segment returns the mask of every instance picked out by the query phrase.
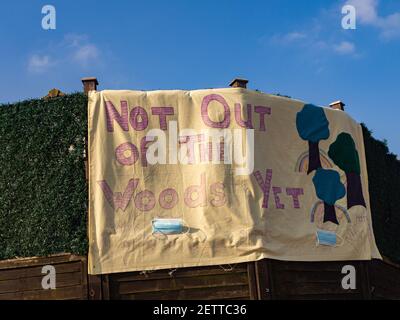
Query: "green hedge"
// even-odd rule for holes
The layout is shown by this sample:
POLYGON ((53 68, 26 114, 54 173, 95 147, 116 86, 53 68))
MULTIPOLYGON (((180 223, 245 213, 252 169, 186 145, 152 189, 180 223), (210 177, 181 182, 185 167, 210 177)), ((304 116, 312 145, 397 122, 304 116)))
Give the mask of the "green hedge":
POLYGON ((84 138, 87 132, 86 96, 79 93, 48 100, 31 100, 9 105, 0 105, 0 259, 52 254, 64 252, 83 254, 87 253, 86 226, 87 196, 84 162, 84 138))
POLYGON ((365 125, 362 125, 363 129, 366 156, 368 171, 370 198, 374 232, 376 239, 377 245, 382 255, 386 256, 395 262, 400 262, 400 162, 394 154, 390 153, 386 143, 373 138, 370 132, 365 125))
MULTIPOLYGON (((87 192, 83 158, 84 154, 84 139, 87 133, 87 116, 86 111, 87 99, 84 94, 77 93, 49 100, 33 100, 0 107, 0 259, 44 255, 65 252, 80 254, 86 254, 87 250, 86 228, 87 192)), ((381 253, 395 261, 400 262, 400 163, 383 142, 374 139, 368 129, 363 125, 369 179, 373 224, 377 243, 381 253)))

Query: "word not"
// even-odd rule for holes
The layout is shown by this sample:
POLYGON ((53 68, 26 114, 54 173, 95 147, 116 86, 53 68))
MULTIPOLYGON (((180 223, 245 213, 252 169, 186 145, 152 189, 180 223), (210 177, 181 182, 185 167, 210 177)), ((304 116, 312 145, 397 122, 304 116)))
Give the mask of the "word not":
POLYGON ((56 28, 56 10, 54 6, 52 5, 46 5, 42 7, 41 13, 46 15, 42 18, 41 25, 44 30, 55 30, 56 28))
MULTIPOLYGON (((202 172, 200 180, 201 180, 200 185, 192 185, 185 189, 184 194, 184 202, 186 206, 190 208, 205 207, 210 204, 215 207, 221 207, 225 205, 226 201, 226 197, 223 182, 217 182, 210 185, 209 190, 209 196, 207 192, 206 174, 202 172)), ((128 206, 136 190, 140 180, 136 178, 130 180, 124 192, 113 192, 106 180, 98 181, 98 184, 102 190, 106 199, 113 209, 117 210, 120 209, 124 212, 128 206)), ((157 200, 153 192, 149 190, 143 190, 136 194, 134 198, 135 207, 139 210, 144 212, 152 210, 156 205, 157 200)), ((161 208, 169 210, 172 209, 179 203, 179 196, 177 191, 173 188, 168 188, 159 193, 158 202, 161 208)))
POLYGON ((41 272, 42 274, 46 274, 42 279, 41 285, 44 290, 48 290, 50 289, 55 290, 56 288, 56 270, 54 266, 50 265, 47 265, 42 267, 42 271, 41 272))

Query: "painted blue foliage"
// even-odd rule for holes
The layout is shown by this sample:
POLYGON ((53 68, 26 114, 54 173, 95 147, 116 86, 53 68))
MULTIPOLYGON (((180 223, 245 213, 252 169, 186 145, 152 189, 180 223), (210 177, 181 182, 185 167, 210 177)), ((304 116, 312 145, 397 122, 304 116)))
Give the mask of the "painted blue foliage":
POLYGON ((310 104, 306 104, 301 111, 297 114, 296 121, 297 129, 300 136, 303 140, 309 141, 315 143, 328 138, 330 134, 329 129, 329 123, 324 112, 323 108, 310 104))
POLYGON ((340 180, 340 176, 339 173, 333 170, 318 169, 313 179, 314 184, 318 198, 326 203, 330 205, 334 205, 336 201, 344 197, 346 193, 345 187, 340 180))

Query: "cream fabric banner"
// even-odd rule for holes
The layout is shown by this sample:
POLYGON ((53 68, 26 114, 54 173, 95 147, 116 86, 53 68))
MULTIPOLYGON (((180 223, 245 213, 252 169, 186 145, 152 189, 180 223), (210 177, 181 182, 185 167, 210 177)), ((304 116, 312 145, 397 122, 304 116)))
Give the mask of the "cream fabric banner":
POLYGON ((318 107, 298 101, 239 88, 189 91, 112 91, 90 92, 89 97, 89 273, 94 274, 241 263, 265 258, 299 261, 365 260, 381 257, 376 247, 372 228, 364 147, 361 127, 344 112, 318 107))

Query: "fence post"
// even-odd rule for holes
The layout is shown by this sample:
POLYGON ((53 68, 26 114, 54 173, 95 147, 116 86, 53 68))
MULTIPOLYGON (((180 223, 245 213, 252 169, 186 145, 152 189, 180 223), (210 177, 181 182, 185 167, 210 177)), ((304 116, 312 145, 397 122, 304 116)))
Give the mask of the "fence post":
MULTIPOLYGON (((96 77, 86 77, 81 79, 83 86, 83 90, 86 95, 87 95, 89 91, 96 91, 99 83, 96 77)), ((85 152, 84 156, 85 172, 86 179, 87 181, 89 177, 88 166, 88 159, 87 140, 87 136, 85 139, 85 152)))
POLYGON ((255 268, 257 281, 258 297, 261 300, 273 300, 274 294, 272 279, 272 261, 269 259, 265 259, 256 262, 255 268))
POLYGON ((370 267, 371 261, 361 261, 359 267, 359 268, 361 275, 361 281, 359 282, 361 285, 361 290, 362 296, 364 300, 372 300, 372 290, 373 292, 371 285, 369 271, 370 273, 370 267))
POLYGON ((91 300, 103 300, 103 296, 102 289, 103 291, 102 284, 102 275, 89 275, 88 273, 88 299, 91 300))
MULTIPOLYGON (((88 284, 88 296, 89 300, 103 300, 103 275, 91 275, 87 274, 88 284)), ((97 78, 93 77, 86 77, 81 79, 83 86, 83 90, 86 95, 91 91, 96 91, 98 84, 97 78)), ((88 165, 88 157, 87 142, 88 138, 85 136, 85 154, 84 158, 85 168, 86 180, 90 179, 89 178, 88 165)))
POLYGON ((256 270, 256 262, 248 262, 247 265, 247 271, 249 288, 250 298, 252 300, 259 300, 258 291, 257 279, 256 270))

